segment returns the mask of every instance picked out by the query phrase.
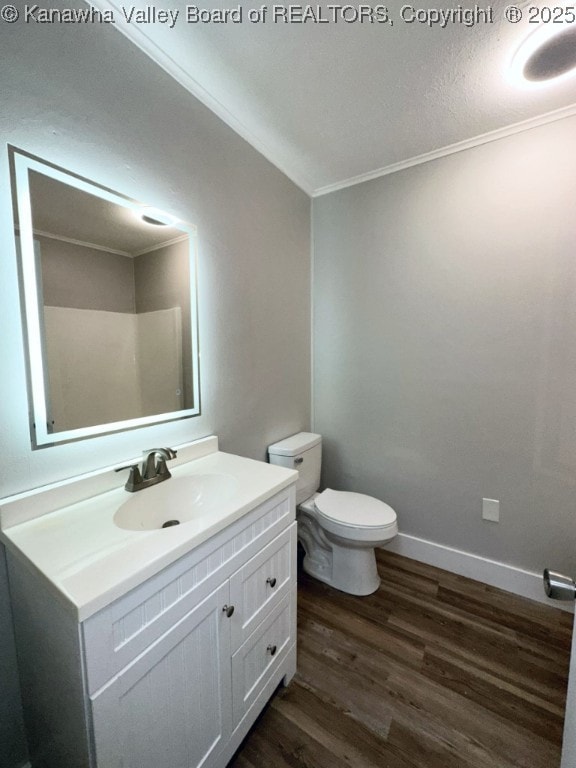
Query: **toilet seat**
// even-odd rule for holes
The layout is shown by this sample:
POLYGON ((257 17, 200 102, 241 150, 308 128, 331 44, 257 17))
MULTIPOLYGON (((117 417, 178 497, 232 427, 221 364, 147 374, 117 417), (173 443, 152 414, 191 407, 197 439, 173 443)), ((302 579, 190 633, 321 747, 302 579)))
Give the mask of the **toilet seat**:
POLYGON ((324 528, 336 534, 343 533, 353 539, 362 540, 374 537, 378 539, 392 538, 397 533, 397 517, 395 512, 390 506, 379 500, 363 494, 327 489, 313 499, 316 513, 321 520, 324 528))

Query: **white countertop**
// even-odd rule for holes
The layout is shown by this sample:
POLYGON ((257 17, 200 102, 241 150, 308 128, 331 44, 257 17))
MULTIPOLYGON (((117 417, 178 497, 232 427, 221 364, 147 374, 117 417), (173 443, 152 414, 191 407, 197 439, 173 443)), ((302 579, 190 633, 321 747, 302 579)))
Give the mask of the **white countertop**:
MULTIPOLYGON (((142 531, 127 530, 117 527, 113 521, 116 510, 128 499, 153 489, 130 493, 121 488, 108 491, 3 529, 1 535, 2 541, 15 555, 29 564, 46 579, 50 588, 61 596, 81 621, 123 595, 238 519, 264 501, 296 481, 297 471, 217 451, 170 469, 174 478, 211 473, 233 474, 237 481, 237 488, 232 499, 224 502, 213 511, 171 528, 142 531)), ((32 494, 25 499, 33 506, 42 491, 32 494)))

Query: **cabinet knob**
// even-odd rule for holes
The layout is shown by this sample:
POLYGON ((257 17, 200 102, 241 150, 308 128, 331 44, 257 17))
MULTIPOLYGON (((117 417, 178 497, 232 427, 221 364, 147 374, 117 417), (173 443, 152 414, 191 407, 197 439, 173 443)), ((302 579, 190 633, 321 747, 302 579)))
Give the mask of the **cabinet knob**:
POLYGON ((267 647, 267 651, 269 652, 271 656, 274 656, 277 650, 277 646, 275 645, 268 645, 267 647))
POLYGON ((276 584, 277 581, 275 577, 268 577, 266 581, 266 583, 270 585, 271 588, 273 588, 277 585, 276 584))
POLYGON ((229 618, 233 615, 234 611, 234 606, 232 605, 225 605, 222 610, 226 615, 229 618))

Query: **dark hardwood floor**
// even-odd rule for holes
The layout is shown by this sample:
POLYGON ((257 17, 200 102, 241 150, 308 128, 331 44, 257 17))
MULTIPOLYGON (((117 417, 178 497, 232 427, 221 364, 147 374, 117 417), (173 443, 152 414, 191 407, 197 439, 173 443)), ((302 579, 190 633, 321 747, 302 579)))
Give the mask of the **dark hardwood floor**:
POLYGON ((559 768, 572 624, 572 615, 382 550, 377 553, 382 585, 373 596, 358 598, 345 595, 299 572, 298 615, 298 673, 289 687, 279 689, 229 765, 238 768, 559 768))

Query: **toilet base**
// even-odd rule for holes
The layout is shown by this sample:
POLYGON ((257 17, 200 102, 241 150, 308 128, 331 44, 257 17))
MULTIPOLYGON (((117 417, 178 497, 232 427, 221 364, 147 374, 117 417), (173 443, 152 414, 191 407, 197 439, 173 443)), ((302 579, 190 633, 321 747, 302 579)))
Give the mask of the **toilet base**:
POLYGON ((300 508, 297 515, 298 525, 298 537, 305 551, 303 562, 303 568, 306 573, 336 589, 352 595, 362 596, 371 594, 379 588, 380 580, 377 570, 374 547, 355 546, 351 541, 349 545, 342 546, 341 539, 337 541, 323 530, 307 510, 300 508))
POLYGON ((364 596, 374 593, 379 588, 381 581, 377 571, 375 553, 373 548, 364 549, 352 548, 348 549, 337 545, 332 545, 332 552, 326 554, 321 561, 306 554, 303 560, 303 568, 306 573, 336 589, 351 595, 364 596))

